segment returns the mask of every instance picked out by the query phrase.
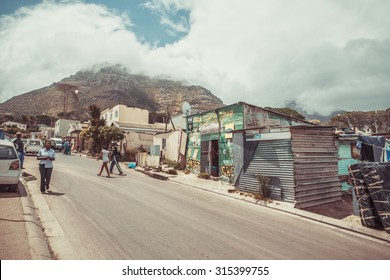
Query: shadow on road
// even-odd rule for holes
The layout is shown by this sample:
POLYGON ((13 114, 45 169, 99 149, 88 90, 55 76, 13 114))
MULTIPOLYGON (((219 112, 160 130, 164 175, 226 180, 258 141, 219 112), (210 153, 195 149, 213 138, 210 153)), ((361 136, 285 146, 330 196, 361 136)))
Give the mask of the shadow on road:
POLYGON ((54 192, 49 190, 50 191, 48 191, 45 193, 42 194, 47 195, 60 196, 65 195, 65 193, 54 192))

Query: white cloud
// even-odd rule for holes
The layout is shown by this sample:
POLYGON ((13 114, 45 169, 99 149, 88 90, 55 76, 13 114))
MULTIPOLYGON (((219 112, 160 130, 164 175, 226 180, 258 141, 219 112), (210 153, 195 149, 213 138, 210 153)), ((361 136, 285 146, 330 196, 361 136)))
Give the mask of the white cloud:
POLYGON ((150 0, 152 1, 147 1, 140 6, 148 9, 158 16, 160 17, 160 24, 167 28, 167 35, 175 36, 179 33, 189 33, 190 29, 189 23, 186 17, 181 16, 177 16, 177 13, 181 11, 187 11, 191 9, 192 0, 182 1, 184 0, 150 0))
POLYGON ((206 87, 228 104, 243 101, 256 105, 280 107, 289 101, 295 100, 308 111, 327 114, 336 109, 355 110, 385 109, 389 107, 390 75, 390 19, 387 14, 390 9, 390 2, 385 0, 302 0, 298 1, 280 0, 269 1, 265 0, 194 0, 190 1, 168 0, 152 0, 145 5, 161 17, 161 21, 171 26, 172 30, 188 32, 179 42, 159 48, 141 43, 131 30, 131 20, 124 15, 116 14, 102 6, 78 3, 68 4, 45 3, 30 9, 21 10, 16 14, 0 20, 0 84, 1 102, 15 95, 47 85, 86 67, 103 62, 122 63, 134 72, 141 72, 151 75, 166 75, 206 87), (190 12, 189 21, 177 22, 177 12, 184 9, 190 12))

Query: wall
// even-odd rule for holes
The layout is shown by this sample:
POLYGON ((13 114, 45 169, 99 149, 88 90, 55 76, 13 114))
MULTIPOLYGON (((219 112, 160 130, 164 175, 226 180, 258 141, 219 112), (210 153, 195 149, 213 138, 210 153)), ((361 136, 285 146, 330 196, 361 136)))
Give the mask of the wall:
POLYGON ((244 107, 245 124, 244 124, 246 129, 253 128, 255 128, 265 126, 290 126, 292 123, 292 121, 286 118, 265 110, 261 108, 254 106, 246 104, 244 107))
POLYGON ((236 132, 239 134, 235 142, 236 146, 241 146, 241 152, 242 164, 235 163, 237 167, 241 169, 236 184, 237 189, 247 192, 257 193, 261 191, 256 175, 267 176, 271 180, 267 187, 268 197, 277 200, 295 203, 295 208, 303 208, 341 200, 341 188, 338 176, 338 155, 332 129, 328 127, 293 126, 285 128, 259 129, 258 137, 254 137, 249 131, 245 130, 248 135, 244 136, 243 145, 239 139, 241 132, 236 132), (249 143, 258 143, 257 146, 247 145, 249 143), (246 146, 249 152, 246 153, 246 146))
POLYGON ((357 142, 338 140, 336 143, 338 150, 339 159, 338 164, 338 172, 341 185, 343 191, 348 191, 346 190, 352 189, 352 182, 349 181, 349 176, 348 165, 352 164, 356 164, 360 161, 352 157, 352 152, 353 148, 351 147, 357 142))
POLYGON ((67 136, 68 126, 70 124, 76 125, 76 123, 80 121, 76 120, 73 120, 61 119, 59 120, 57 120, 55 124, 55 132, 54 137, 58 137, 62 138, 67 136))
POLYGON ((154 136, 153 145, 159 145, 164 154, 165 159, 178 162, 181 162, 182 157, 185 156, 185 153, 187 141, 187 135, 183 132, 181 130, 177 130, 169 133, 158 134, 154 136), (163 139, 166 139, 165 147, 162 145, 163 139))
POLYGON ((123 105, 119 105, 119 116, 118 121, 122 122, 133 123, 137 123, 148 124, 149 122, 149 111, 147 110, 132 107, 128 107, 123 105))
POLYGON ((266 197, 281 201, 294 202, 294 181, 293 158, 291 147, 291 135, 289 127, 280 128, 249 130, 242 132, 235 133, 235 143, 242 146, 242 164, 234 163, 240 168, 240 172, 235 174, 236 178, 236 187, 241 191, 259 194, 263 192, 259 181, 257 175, 268 177, 269 181, 265 190, 266 197), (243 143, 240 144, 239 138, 242 138, 243 143), (252 135, 258 135, 255 137, 252 135))
POLYGON ((153 135, 142 133, 133 132, 129 132, 125 134, 124 142, 126 143, 126 148, 127 150, 132 149, 137 149, 142 145, 144 149, 148 151, 150 147, 153 143, 153 135))
POLYGON ((234 175, 233 156, 233 144, 232 139, 233 137, 232 130, 243 128, 243 117, 242 106, 238 104, 234 104, 229 106, 224 107, 217 110, 197 115, 189 116, 187 126, 188 135, 187 166, 193 173, 198 174, 201 169, 201 161, 203 166, 202 170, 210 170, 209 166, 206 169, 204 165, 208 165, 210 164, 208 157, 209 149, 210 145, 202 145, 205 147, 202 154, 201 144, 207 142, 214 140, 218 140, 218 160, 219 176, 228 179, 232 179, 234 175), (204 155, 202 160, 200 154, 204 155))
POLYGON ((101 118, 105 119, 106 121, 106 125, 111 126, 111 125, 113 121, 117 121, 127 123, 137 123, 148 124, 149 120, 149 112, 146 110, 133 107, 129 107, 124 105, 116 105, 115 107, 109 108, 106 109, 101 112, 101 118))
POLYGON ((295 208, 304 208, 341 200, 341 187, 338 175, 338 152, 336 146, 332 128, 328 127, 291 127, 292 143, 292 149, 294 156, 295 190, 295 208))
POLYGON ((4 127, 8 126, 13 127, 11 126, 15 126, 20 129, 26 131, 27 127, 27 125, 25 124, 23 124, 15 122, 6 122, 2 124, 4 127))

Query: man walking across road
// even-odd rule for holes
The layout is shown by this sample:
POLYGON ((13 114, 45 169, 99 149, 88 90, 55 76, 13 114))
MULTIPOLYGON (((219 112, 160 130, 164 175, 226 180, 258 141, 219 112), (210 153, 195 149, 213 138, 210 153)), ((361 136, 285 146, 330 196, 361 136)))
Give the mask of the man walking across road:
POLYGON ((45 191, 49 189, 49 186, 51 178, 53 167, 53 162, 55 159, 55 152, 51 147, 51 140, 50 142, 49 140, 45 142, 45 147, 38 152, 37 156, 37 160, 40 160, 39 164, 39 168, 41 176, 40 189, 41 193, 45 193, 45 191))
POLYGON ((15 146, 18 153, 21 166, 21 169, 24 169, 23 165, 25 154, 25 150, 23 141, 21 139, 22 133, 20 131, 16 133, 17 140, 16 138, 13 142, 15 146))
POLYGON ((113 169, 114 165, 116 166, 119 172, 119 175, 124 175, 122 170, 119 164, 119 160, 121 156, 116 146, 114 146, 111 153, 111 161, 112 159, 110 166, 110 174, 114 173, 113 172, 113 169))

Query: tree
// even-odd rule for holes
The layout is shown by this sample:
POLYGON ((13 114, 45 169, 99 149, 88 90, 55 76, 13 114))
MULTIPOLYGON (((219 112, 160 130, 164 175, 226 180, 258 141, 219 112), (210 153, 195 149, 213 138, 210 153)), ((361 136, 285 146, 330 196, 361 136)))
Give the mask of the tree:
POLYGON ((112 142, 116 142, 120 141, 124 138, 124 134, 122 130, 121 131, 118 127, 110 126, 105 126, 107 125, 99 127, 99 131, 100 143, 105 146, 108 147, 112 142))
POLYGON ((92 140, 92 153, 96 153, 100 150, 102 146, 109 146, 111 142, 116 142, 122 140, 124 137, 124 133, 119 128, 115 127, 110 127, 105 125, 105 120, 100 118, 100 108, 94 104, 89 106, 91 119, 91 126, 86 130, 81 132, 80 135, 81 139, 86 140, 92 140))
POLYGON ((64 118, 67 119, 68 117, 68 111, 69 99, 69 95, 71 95, 71 98, 75 93, 76 88, 77 90, 77 86, 71 84, 61 83, 56 83, 55 86, 61 93, 61 102, 63 103, 64 109, 64 118))

